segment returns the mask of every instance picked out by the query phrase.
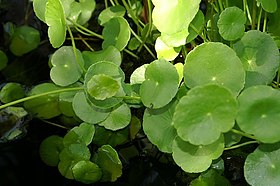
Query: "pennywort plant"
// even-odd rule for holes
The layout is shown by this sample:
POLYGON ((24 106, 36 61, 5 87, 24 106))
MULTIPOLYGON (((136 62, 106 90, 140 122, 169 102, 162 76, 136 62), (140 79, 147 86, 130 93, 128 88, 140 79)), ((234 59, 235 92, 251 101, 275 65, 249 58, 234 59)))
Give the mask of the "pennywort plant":
MULTIPOLYGON (((171 156, 175 164, 187 173, 201 173, 191 181, 191 185, 200 185, 204 183, 230 184, 221 171, 214 169, 216 162, 223 164, 222 154, 227 151, 253 145, 255 150, 249 153, 244 164, 244 176, 249 185, 274 185, 280 181, 279 170, 280 163, 277 158, 279 154, 280 129, 279 125, 280 119, 279 64, 280 60, 279 49, 279 25, 278 21, 280 1, 242 0, 210 0, 206 1, 196 0, 175 0, 120 1, 116 0, 104 1, 104 7, 98 16, 98 23, 103 28, 102 33, 96 33, 89 28, 91 19, 97 3, 92 0, 77 1, 71 0, 33 0, 33 6, 37 17, 48 26, 48 35, 50 43, 56 50, 50 57, 50 82, 35 85, 26 95, 17 93, 13 98, 9 93, 21 88, 19 84, 7 85, 1 90, 1 109, 16 105, 22 107, 33 116, 50 123, 52 118, 60 118, 62 123, 67 120, 72 125, 63 137, 54 135, 45 139, 40 146, 41 159, 48 165, 57 167, 62 175, 69 179, 73 179, 87 184, 99 181, 115 181, 122 175, 122 163, 114 147, 134 139, 137 133, 143 133, 158 150, 171 156), (121 66, 124 54, 139 59, 139 53, 145 51, 155 60, 144 63, 134 70, 128 80, 121 66), (94 50, 82 37, 92 37, 103 41, 99 50, 94 50), (76 45, 76 34, 80 35, 88 50, 81 51, 76 45), (71 38, 72 46, 63 45, 67 36, 71 38), (131 111, 144 109, 143 116, 136 115, 131 111)), ((29 27, 25 26, 16 29, 9 49, 16 55, 20 55, 31 50, 38 45, 38 32, 29 27), (25 50, 17 50, 15 42, 31 42, 25 50), (17 32, 32 33, 32 37, 17 38, 17 32)), ((5 59, 5 54, 1 52, 0 57, 5 59)), ((0 65, 4 68, 5 60, 0 65)))

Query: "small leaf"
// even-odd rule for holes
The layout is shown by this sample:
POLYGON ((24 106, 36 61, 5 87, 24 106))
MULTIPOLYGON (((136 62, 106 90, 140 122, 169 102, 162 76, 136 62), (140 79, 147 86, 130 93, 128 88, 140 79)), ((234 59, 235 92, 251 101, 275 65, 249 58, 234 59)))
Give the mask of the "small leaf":
POLYGON ((233 127, 235 122, 235 118, 237 114, 237 102, 229 90, 221 86, 215 85, 205 85, 203 86, 199 86, 194 88, 189 91, 186 96, 182 97, 177 106, 175 112, 173 119, 174 126, 177 130, 178 136, 184 140, 189 142, 195 145, 208 145, 218 140, 222 133, 227 132, 233 127))
POLYGON ((269 185, 273 186, 274 185, 278 185, 280 181, 280 163, 279 158, 280 154, 279 143, 277 144, 268 145, 266 144, 260 145, 255 151, 247 156, 244 166, 244 175, 246 180, 250 185, 257 186, 269 185))
POLYGON ((257 0, 257 2, 261 4, 262 7, 266 12, 273 13, 277 11, 277 0, 257 0))
POLYGON ((133 115, 132 115, 130 123, 129 131, 130 137, 131 140, 135 139, 135 138, 141 129, 142 127, 140 119, 133 115))
POLYGON ((102 33, 104 40, 102 44, 102 48, 105 49, 109 47, 110 46, 114 46, 120 51, 121 51, 125 48, 128 43, 130 39, 131 32, 130 31, 130 27, 126 19, 125 19, 121 17, 115 17, 111 19, 104 24, 104 28, 102 32, 102 33))
POLYGON ((102 170, 95 164, 90 161, 86 161, 82 160, 84 161, 80 161, 77 163, 72 167, 73 175, 75 179, 76 180, 85 184, 89 184, 94 183, 100 180, 102 176, 102 170))
POLYGON ((227 8, 221 12, 220 17, 217 24, 219 31, 220 34, 225 40, 232 41, 236 40, 240 38, 244 35, 245 29, 246 17, 243 11, 240 9, 236 7, 229 7, 227 8))
POLYGON ((50 42, 54 48, 58 48, 64 43, 66 36, 66 22, 64 9, 60 0, 48 0, 46 4, 45 19, 46 23, 49 27, 48 30, 48 34, 50 41, 50 42))
POLYGON ((63 138, 59 136, 55 135, 51 135, 43 140, 40 145, 39 149, 39 153, 42 160, 45 163, 49 166, 57 166, 59 162, 59 154, 62 150, 64 148, 63 143, 63 138))
POLYGON ((95 0, 79 0, 79 2, 81 9, 81 13, 78 18, 77 22, 82 25, 86 24, 92 16, 93 11, 95 10, 96 4, 95 0))
POLYGON ((0 71, 4 69, 7 65, 8 61, 8 58, 5 53, 1 50, 0 51, 0 71))
POLYGON ((108 117, 103 121, 98 124, 101 126, 103 126, 107 129, 115 131, 121 129, 125 128, 128 124, 129 125, 131 118, 131 113, 130 109, 127 104, 122 104, 122 105, 118 107, 111 111, 108 117))
POLYGON ((98 17, 98 21, 100 25, 103 25, 111 19, 117 17, 123 17, 125 14, 126 10, 123 6, 119 5, 114 5, 116 6, 112 6, 105 9, 100 13, 98 17))
POLYGON ((179 77, 176 69, 172 64, 167 61, 163 59, 159 59, 161 60, 156 60, 149 64, 145 72, 145 80, 142 84, 140 88, 140 93, 141 99, 143 103, 146 107, 154 108, 154 109, 163 107, 164 106, 168 104, 173 98, 176 94, 178 89, 178 83, 179 77))
POLYGON ((280 124, 279 126, 280 116, 279 114, 280 110, 280 92, 272 87, 263 85, 256 85, 258 86, 253 86, 246 89, 242 92, 238 98, 239 106, 239 110, 238 115, 236 119, 238 125, 244 132, 255 135, 257 139, 264 143, 274 143, 280 141, 280 135, 279 137, 280 129, 280 124))
POLYGON ((73 49, 74 50, 72 46, 62 46, 62 47, 55 51, 51 58, 52 68, 50 72, 50 76, 53 82, 58 85, 61 86, 67 86, 74 83, 79 80, 82 75, 82 71, 80 66, 79 65, 79 64, 83 64, 83 60, 81 52, 77 49, 76 50, 77 55, 79 62, 77 62, 74 53, 73 49))
POLYGON ((95 132, 95 128, 94 125, 86 123, 81 123, 80 125, 73 128, 64 136, 63 140, 63 144, 66 146, 67 146, 74 143, 82 143, 86 145, 87 146, 91 143, 95 132))
POLYGON ((231 186, 230 182, 224 177, 217 173, 215 170, 211 169, 203 173, 197 178, 191 181, 190 186, 211 186, 209 185, 218 186, 231 186))
POLYGON ((199 10, 194 18, 190 24, 189 28, 188 29, 189 34, 186 40, 186 43, 189 43, 195 39, 202 31, 205 23, 204 16, 203 12, 200 10, 199 10))
POLYGON ((25 25, 24 25, 15 29, 11 42, 9 46, 10 51, 17 56, 21 56, 37 48, 40 42, 40 34, 38 30, 32 27, 25 25))
POLYGON ((142 83, 145 79, 145 74, 146 68, 147 68, 149 64, 143 64, 143 65, 139 67, 134 70, 130 77, 130 83, 131 85, 138 84, 142 84, 142 83))
POLYGON ((18 99, 25 97, 25 92, 22 86, 18 83, 11 82, 6 84, 2 87, 2 88, 0 92, 0 100, 2 103, 6 103, 17 100, 18 99))
POLYGON ((87 100, 84 92, 78 92, 74 97, 72 105, 75 113, 79 118, 85 122, 92 124, 95 124, 100 122, 104 120, 108 117, 109 113, 109 112, 104 111, 90 105, 87 100))
POLYGON ((177 136, 174 141, 173 144, 172 150, 173 152, 172 156, 176 164, 182 168, 185 172, 194 173, 202 172, 206 170, 211 166, 212 160, 216 159, 222 155, 224 148, 223 136, 222 136, 215 142, 211 144, 204 146, 195 146, 189 143, 184 141, 180 138, 177 136))
POLYGON ((117 178, 121 176, 122 172, 122 162, 121 162, 115 149, 114 149, 109 145, 103 145, 103 146, 99 148, 97 152, 94 156, 94 161, 102 170, 102 177, 101 181, 109 181, 113 182, 117 180, 117 178))
POLYGON ((87 83, 87 90, 88 94, 98 100, 104 100, 108 98, 110 98, 116 95, 120 88, 120 86, 116 80, 109 76, 104 74, 100 74, 98 75, 94 75, 87 83))
POLYGON ((245 80, 245 72, 241 62, 234 51, 231 48, 224 44, 216 42, 208 42, 202 44, 198 46, 187 55, 185 62, 184 68, 184 72, 185 84, 190 88, 200 85, 210 84, 215 84, 224 86, 230 89, 236 97, 243 88, 245 80))

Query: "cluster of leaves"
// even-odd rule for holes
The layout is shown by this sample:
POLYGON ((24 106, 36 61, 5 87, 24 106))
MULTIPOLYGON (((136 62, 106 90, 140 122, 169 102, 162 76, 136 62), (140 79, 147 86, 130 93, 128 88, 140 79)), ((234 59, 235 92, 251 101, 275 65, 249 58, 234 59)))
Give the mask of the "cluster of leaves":
MULTIPOLYGON (((24 102, 23 107, 34 116, 45 120, 58 117, 65 123, 71 123, 73 128, 63 137, 51 136, 42 142, 40 149, 42 160, 51 166, 57 166, 61 174, 69 179, 75 179, 84 183, 92 183, 98 181, 115 181, 121 174, 122 165, 117 153, 112 147, 127 141, 129 132, 132 140, 141 128, 151 143, 164 153, 171 154, 175 163, 188 173, 203 173, 192 181, 192 185, 210 184, 214 182, 228 184, 226 179, 212 169, 215 160, 219 159, 224 151, 255 143, 260 145, 245 159, 244 174, 247 182, 251 185, 275 185, 280 179, 278 172, 280 164, 277 158, 279 154, 280 130, 279 123, 280 119, 279 66, 280 62, 279 47, 279 25, 276 21, 280 11, 280 0, 275 0, 271 2, 258 0, 251 2, 244 0, 210 1, 206 2, 207 8, 204 13, 200 10, 201 0, 186 1, 160 0, 147 0, 148 24, 141 22, 139 10, 144 10, 141 1, 135 1, 135 5, 122 0, 122 5, 115 1, 111 1, 112 6, 107 6, 99 13, 98 22, 103 27, 102 36, 86 28, 96 5, 94 1, 88 0, 78 2, 73 0, 34 0, 33 5, 37 17, 48 25, 48 34, 50 42, 54 48, 58 48, 50 57, 50 76, 51 82, 40 84, 32 88, 26 95, 21 85, 14 83, 7 84, 1 89, 0 99, 4 104, 1 108, 24 102), (143 46, 153 57, 152 51, 148 48, 147 43, 154 45, 157 59, 134 70, 130 77, 129 82, 125 82, 125 74, 120 66, 124 52, 136 57, 131 51, 141 51, 143 46), (81 51, 76 47, 73 32, 102 39, 101 51, 81 51), (144 108, 143 123, 131 113, 131 109, 144 108), (64 46, 67 30, 72 41, 72 46, 64 46), (127 16, 135 23, 137 33, 131 28, 127 16), (91 144, 97 145, 98 149, 91 154, 91 144), (184 61, 174 63, 180 56, 184 56, 184 61), (188 45, 193 49, 187 53, 188 45)), ((16 55, 22 55, 38 45, 38 33, 28 26, 15 29, 9 49, 16 55), (33 38, 17 37, 21 32, 32 34, 33 38), (29 46, 24 50, 16 49, 18 45, 29 46)), ((2 51, 0 57, 4 62, 0 64, 0 68, 4 68, 8 60, 2 51)))

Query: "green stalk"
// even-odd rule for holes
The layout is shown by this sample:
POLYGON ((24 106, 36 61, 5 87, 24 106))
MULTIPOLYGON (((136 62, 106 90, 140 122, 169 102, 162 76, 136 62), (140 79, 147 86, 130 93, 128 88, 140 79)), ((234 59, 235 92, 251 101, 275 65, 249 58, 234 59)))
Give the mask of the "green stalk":
POLYGON ((219 8, 220 8, 220 12, 222 12, 224 10, 222 0, 218 0, 219 8))
POLYGON ((243 3, 245 15, 247 15, 249 21, 250 23, 251 25, 252 23, 252 19, 249 8, 247 1, 248 0, 243 0, 243 3), (247 14, 246 13, 247 11, 247 14))
POLYGON ((69 26, 67 26, 67 29, 69 33, 72 43, 73 50, 76 61, 80 67, 83 71, 84 72, 86 72, 86 70, 82 64, 81 63, 77 55, 77 51, 74 38, 71 30, 69 26))
POLYGON ((139 57, 135 54, 127 49, 124 49, 124 53, 125 52, 133 57, 137 59, 139 59, 139 57))
POLYGON ((258 16, 257 30, 260 30, 260 26, 262 13, 262 8, 260 8, 260 12, 258 16))
POLYGON ((103 36, 96 33, 92 31, 77 23, 69 19, 66 20, 68 20, 75 26, 79 28, 84 31, 88 32, 90 34, 87 36, 94 36, 100 39, 103 39, 103 36))
POLYGON ((134 13, 125 0, 122 0, 122 2, 129 14, 130 14, 133 21, 136 25, 139 31, 141 32, 142 31, 142 27, 139 25, 139 21, 137 17, 136 17, 134 13))
POLYGON ((236 145, 229 147, 223 149, 225 150, 230 150, 242 147, 242 146, 246 146, 247 145, 259 143, 258 141, 247 141, 249 142, 245 142, 241 144, 236 145))
POLYGON ((236 134, 249 138, 254 140, 258 140, 253 136, 251 135, 243 132, 235 129, 231 129, 230 131, 236 134))
POLYGON ((267 12, 265 12, 264 17, 263 30, 263 32, 266 32, 267 18, 267 12))
POLYGON ((252 20, 251 29, 254 30, 255 29, 256 19, 257 9, 256 2, 257 1, 253 0, 253 5, 252 20))
POLYGON ((52 94, 55 94, 63 92, 72 91, 77 91, 85 89, 82 87, 74 87, 72 88, 67 88, 51 91, 38 94, 30 96, 20 99, 7 103, 3 105, 0 105, 0 110, 10 106, 30 100, 40 97, 45 96, 52 94))

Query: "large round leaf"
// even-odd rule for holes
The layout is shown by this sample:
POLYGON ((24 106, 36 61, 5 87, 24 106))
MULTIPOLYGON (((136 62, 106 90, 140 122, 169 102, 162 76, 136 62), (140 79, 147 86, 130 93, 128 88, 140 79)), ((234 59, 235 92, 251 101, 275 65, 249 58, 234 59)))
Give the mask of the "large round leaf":
POLYGON ((119 158, 118 155, 117 151, 109 145, 104 145, 100 147, 97 152, 94 156, 93 158, 95 163, 102 169, 103 174, 101 180, 102 181, 109 181, 113 182, 117 180, 117 178, 121 176, 122 172, 122 163, 119 158))
POLYGON ((245 73, 241 62, 234 51, 229 47, 225 44, 212 42, 208 42, 200 45, 193 50, 188 54, 185 62, 184 71, 185 84, 189 87, 192 88, 196 86, 201 85, 212 83, 224 86, 230 89, 234 95, 238 95, 239 92, 243 89, 245 78, 245 73))
POLYGON ((229 131, 234 125, 237 112, 237 102, 229 90, 221 86, 215 85, 205 85, 203 86, 195 87, 188 92, 186 96, 182 97, 177 106, 175 110, 173 121, 178 134, 183 140, 195 145, 206 145, 210 144, 214 142, 220 137, 222 133, 229 131))
POLYGON ((163 59, 159 59, 161 60, 156 60, 149 64, 145 72, 145 80, 142 84, 140 88, 140 93, 141 99, 143 103, 146 107, 155 108, 159 108, 164 106, 168 104, 176 94, 178 89, 178 84, 179 76, 176 69, 172 64, 167 61, 163 59))
POLYGON ((58 85, 63 86, 67 86, 74 83, 79 80, 82 74, 82 71, 79 65, 79 64, 83 64, 83 60, 81 52, 77 49, 76 50, 77 55, 79 62, 77 62, 74 53, 73 49, 74 50, 72 46, 64 46, 60 48, 52 55, 51 60, 52 66, 53 66, 50 72, 50 76, 53 82, 58 85))
POLYGON ((108 117, 109 113, 92 106, 89 104, 84 92, 78 92, 74 97, 72 105, 75 113, 80 119, 88 123, 95 124, 100 122, 104 120, 108 117))
POLYGON ((253 186, 264 186, 262 185, 274 186, 279 185, 280 179, 280 148, 279 143, 277 144, 265 145, 260 145, 255 151, 247 156, 244 167, 244 172, 245 178, 248 183, 253 186))
POLYGON ((24 25, 15 29, 9 48, 11 52, 17 56, 22 56, 22 55, 27 53, 38 47, 38 46, 40 42, 40 32, 36 29, 32 27, 25 25, 24 25))
POLYGON ((72 167, 73 175, 75 179, 76 180, 85 184, 95 183, 96 182, 100 180, 102 176, 102 170, 95 164, 90 161, 86 161, 82 160, 77 163, 72 167))
POLYGON ((129 41, 131 33, 130 31, 130 27, 126 19, 125 19, 121 17, 115 17, 111 19, 104 24, 104 28, 102 32, 102 34, 104 38, 104 40, 102 44, 102 48, 105 49, 109 47, 110 46, 114 46, 120 51, 121 51, 125 48, 129 41))
POLYGON ((130 123, 131 117, 131 113, 130 109, 127 104, 123 104, 118 107, 113 109, 110 113, 108 117, 103 121, 98 125, 103 126, 107 129, 109 129, 115 131, 124 128, 130 123))
POLYGON ((54 48, 58 48, 59 47, 64 43, 66 36, 66 21, 65 16, 64 9, 60 0, 48 0, 46 4, 45 17, 46 24, 49 26, 48 30, 48 34, 50 41, 50 42, 54 48))
POLYGON ((212 160, 216 159, 222 155, 224 148, 224 143, 223 136, 222 136, 215 142, 209 145, 203 146, 195 146, 189 143, 184 141, 179 137, 177 136, 174 141, 172 150, 173 152, 172 156, 176 164, 182 168, 185 172, 194 173, 202 172, 206 170, 211 166, 212 160))
POLYGON ((255 30, 251 30, 246 33, 239 41, 234 44, 234 49, 241 60, 246 71, 246 80, 245 87, 253 86, 254 85, 267 84, 271 83, 276 74, 278 70, 280 60, 278 47, 270 35, 266 34, 266 33, 255 30))
POLYGON ((176 130, 173 125, 173 116, 175 108, 177 102, 173 101, 164 107, 159 109, 151 109, 147 108, 144 113, 143 120, 143 129, 149 140, 150 141, 158 147, 160 151, 168 153, 172 153, 172 145, 173 141, 177 134, 176 130))
POLYGON ((268 86, 262 85, 257 86, 249 87, 242 92, 238 98, 239 106, 239 110, 237 118, 237 123, 241 129, 245 132, 255 135, 256 138, 262 142, 267 143, 274 143, 280 141, 280 107, 280 93, 279 91, 268 86))
POLYGON ((220 15, 217 25, 218 26, 220 35, 226 40, 232 41, 236 40, 240 38, 244 35, 245 29, 246 17, 243 11, 240 9, 236 7, 229 7, 222 11, 222 12, 220 15))

